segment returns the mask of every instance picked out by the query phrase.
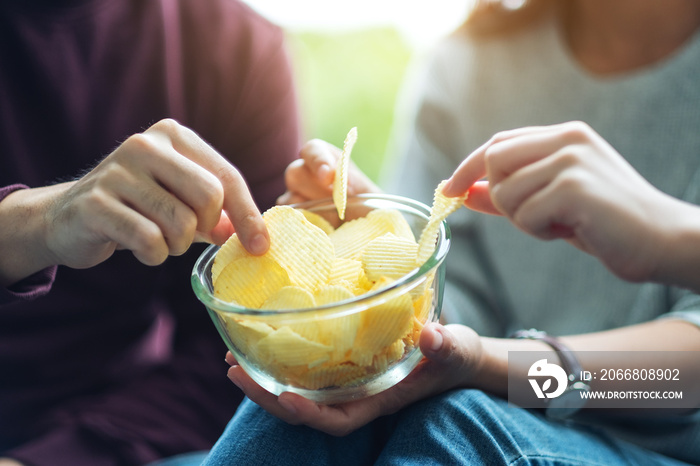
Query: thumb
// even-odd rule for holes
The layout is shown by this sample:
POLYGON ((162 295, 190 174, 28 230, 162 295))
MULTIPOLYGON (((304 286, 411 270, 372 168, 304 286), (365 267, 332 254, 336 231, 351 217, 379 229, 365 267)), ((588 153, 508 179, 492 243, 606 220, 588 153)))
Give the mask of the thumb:
POLYGON ((428 323, 422 330, 419 341, 420 347, 424 356, 433 362, 444 366, 459 367, 472 367, 478 359, 481 348, 480 336, 469 327, 454 324, 446 326, 436 323, 428 323))

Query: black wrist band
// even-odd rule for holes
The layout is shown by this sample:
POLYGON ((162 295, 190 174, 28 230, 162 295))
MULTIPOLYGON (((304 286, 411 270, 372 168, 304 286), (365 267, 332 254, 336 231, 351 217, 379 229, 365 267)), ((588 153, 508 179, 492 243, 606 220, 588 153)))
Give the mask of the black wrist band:
POLYGON ((568 386, 565 392, 557 398, 550 399, 546 409, 546 415, 551 418, 562 419, 569 417, 581 409, 588 400, 581 395, 581 391, 589 391, 590 387, 581 377, 583 369, 575 355, 568 347, 555 337, 551 336, 544 332, 533 329, 523 329, 513 333, 509 338, 539 340, 551 346, 559 358, 562 369, 566 372, 568 381, 568 386))

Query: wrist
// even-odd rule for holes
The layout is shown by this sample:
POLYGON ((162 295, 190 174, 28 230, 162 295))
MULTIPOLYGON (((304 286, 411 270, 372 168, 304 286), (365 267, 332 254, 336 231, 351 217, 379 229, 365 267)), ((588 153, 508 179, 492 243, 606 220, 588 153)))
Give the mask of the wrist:
MULTIPOLYGON (((519 340, 500 338, 481 337, 482 347, 482 354, 477 368, 474 373, 472 387, 506 398, 508 390, 508 351, 549 351, 552 349, 546 343, 536 340, 519 340)), ((523 369, 522 373, 527 373, 527 368, 523 369)))
POLYGON ((55 264, 47 247, 46 211, 54 194, 50 188, 35 188, 18 190, 10 194, 0 202, 0 217, 4 226, 0 233, 0 286, 9 286, 37 272, 55 264))
POLYGON ((665 217, 664 228, 661 251, 658 264, 653 273, 651 279, 658 282, 690 288, 700 292, 700 235, 700 207, 684 202, 674 200, 674 209, 669 211, 670 215, 665 217))

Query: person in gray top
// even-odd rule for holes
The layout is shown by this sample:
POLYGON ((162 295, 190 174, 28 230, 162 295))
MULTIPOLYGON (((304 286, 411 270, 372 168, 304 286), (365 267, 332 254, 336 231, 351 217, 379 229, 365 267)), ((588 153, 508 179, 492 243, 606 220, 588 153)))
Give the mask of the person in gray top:
MULTIPOLYGON (((492 2, 438 47, 421 79, 407 136, 396 184, 392 191, 429 203, 436 185, 458 170, 446 189, 451 196, 463 192, 483 174, 490 184, 476 184, 467 205, 506 214, 497 217, 463 209, 449 218, 454 240, 448 258, 445 325, 427 324, 419 341, 426 360, 408 377, 393 388, 370 398, 337 406, 318 405, 288 392, 276 397, 259 388, 231 358, 229 376, 248 396, 205 464, 231 457, 241 461, 293 464, 303 455, 305 464, 508 464, 531 462, 554 464, 700 464, 700 423, 696 388, 685 385, 689 406, 674 412, 652 409, 612 411, 552 402, 542 410, 509 406, 509 354, 555 349, 554 360, 569 369, 569 389, 594 392, 600 381, 583 381, 583 371, 600 374, 622 353, 632 365, 632 350, 656 355, 672 350, 674 367, 688 380, 698 380, 700 297, 688 288, 697 286, 698 208, 700 189, 700 4, 692 1, 574 0, 567 2, 530 1, 518 11, 506 11, 492 2), (598 231, 619 243, 608 250, 589 239, 598 231), (652 233, 655 221, 668 228, 670 241, 652 233), (539 236, 569 240, 542 242, 539 236), (665 268, 673 260, 676 272, 665 268)), ((306 146, 304 157, 288 170, 286 202, 321 196, 330 179, 337 151, 318 141, 306 146)), ((377 189, 360 176, 352 182, 355 192, 377 189)))

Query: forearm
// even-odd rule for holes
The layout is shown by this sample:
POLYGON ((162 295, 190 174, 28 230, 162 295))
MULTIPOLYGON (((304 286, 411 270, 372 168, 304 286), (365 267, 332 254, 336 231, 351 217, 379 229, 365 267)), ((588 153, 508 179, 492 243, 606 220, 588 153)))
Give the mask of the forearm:
POLYGON ((0 202, 0 222, 2 226, 0 230, 0 286, 9 286, 45 268, 55 264, 46 246, 45 236, 46 232, 46 213, 49 205, 58 192, 63 190, 64 185, 56 185, 51 187, 18 190, 10 194, 0 202))
MULTIPOLYGON (((693 373, 698 371, 695 351, 700 351, 700 329, 694 325, 680 320, 667 319, 654 321, 607 331, 585 334, 559 337, 561 341, 575 353, 583 369, 592 373, 601 373, 602 369, 610 369, 610 356, 613 352, 636 351, 665 352, 663 351, 689 352, 687 358, 678 357, 678 353, 674 353, 674 368, 678 368, 681 373, 693 373)), ((508 351, 553 351, 550 346, 538 340, 520 340, 489 338, 481 338, 483 350, 483 357, 475 376, 470 378, 471 386, 505 397, 508 389, 508 351)), ((629 369, 634 369, 632 361, 629 369)), ((525 369, 522 374, 528 374, 525 369)))

